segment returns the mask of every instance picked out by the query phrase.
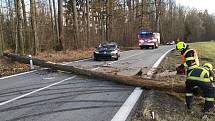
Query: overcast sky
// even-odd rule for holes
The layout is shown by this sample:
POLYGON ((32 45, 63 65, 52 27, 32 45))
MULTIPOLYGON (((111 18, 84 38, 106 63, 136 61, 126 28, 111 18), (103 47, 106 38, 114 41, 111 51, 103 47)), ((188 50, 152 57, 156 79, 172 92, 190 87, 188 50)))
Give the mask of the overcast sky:
POLYGON ((190 7, 191 8, 193 7, 199 9, 199 10, 203 10, 207 9, 209 13, 213 14, 211 13, 215 14, 215 0, 176 0, 177 4, 179 4, 190 7))

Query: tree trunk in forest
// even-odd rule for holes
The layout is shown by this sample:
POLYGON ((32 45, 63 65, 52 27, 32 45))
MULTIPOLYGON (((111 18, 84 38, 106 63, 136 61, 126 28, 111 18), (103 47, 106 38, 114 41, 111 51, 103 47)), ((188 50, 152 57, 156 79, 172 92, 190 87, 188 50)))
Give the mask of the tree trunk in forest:
POLYGON ((13 15, 12 0, 8 0, 7 5, 8 3, 9 12, 9 16, 8 14, 9 18, 8 20, 11 21, 7 24, 10 25, 8 27, 9 31, 8 36, 9 34, 11 38, 7 38, 10 43, 8 46, 12 48, 14 51, 15 47, 15 20, 13 15))
POLYGON ((60 38, 59 35, 59 29, 58 25, 59 27, 57 20, 57 16, 55 4, 55 0, 53 0, 53 6, 54 16, 55 30, 56 37, 54 45, 54 49, 57 50, 58 43, 60 38))
MULTIPOLYGON (((56 39, 56 34, 55 34, 55 26, 54 26, 55 25, 53 20, 53 12, 52 12, 53 10, 52 10, 52 3, 51 3, 51 0, 49 0, 50 18, 51 19, 51 25, 52 25, 52 37, 53 39, 52 39, 54 42, 52 44, 55 44, 55 41, 57 41, 55 40, 56 39)), ((52 45, 53 46, 53 45, 52 45)), ((54 46, 55 46, 55 45, 54 46)))
POLYGON ((86 0, 86 10, 87 14, 86 12, 87 16, 87 20, 86 18, 87 26, 87 38, 86 47, 89 48, 90 34, 90 21, 89 14, 90 16, 89 11, 90 13, 89 8, 89 0, 86 0))
POLYGON ((21 2, 22 1, 18 0, 13 1, 15 2, 16 17, 16 32, 17 30, 16 37, 16 46, 15 53, 25 54, 24 53, 24 49, 23 34, 22 22, 21 9, 21 2))
POLYGON ((59 41, 57 43, 57 50, 59 51, 63 50, 62 39, 63 41, 63 0, 58 0, 58 24, 59 30, 58 28, 59 32, 59 41))
POLYGON ((25 5, 25 1, 23 0, 21 0, 22 8, 23 14, 22 12, 23 16, 23 23, 24 33, 23 31, 24 37, 23 39, 26 50, 27 49, 31 47, 30 44, 30 38, 29 40, 28 35, 27 26, 28 28, 27 21, 26 12, 25 5))
MULTIPOLYGON (((163 91, 170 91, 181 92, 185 92, 185 89, 184 82, 178 83, 172 83, 168 82, 165 80, 158 80, 146 79, 135 76, 126 76, 111 74, 106 74, 108 73, 94 71, 82 69, 72 66, 63 65, 50 62, 43 61, 43 60, 36 59, 32 58, 33 62, 35 65, 53 69, 55 70, 59 70, 69 72, 71 72, 75 74, 82 75, 86 76, 90 78, 103 79, 105 80, 117 82, 125 84, 130 85, 152 89, 163 91)), ((28 64, 29 64, 29 57, 21 56, 13 54, 10 54, 4 53, 4 56, 6 56, 12 59, 13 60, 28 64)), ((177 80, 173 81, 176 82, 176 81, 177 80)))
POLYGON ((32 45, 33 49, 33 53, 34 55, 38 54, 39 50, 39 44, 38 33, 36 32, 38 32, 37 28, 36 15, 37 17, 36 8, 36 4, 35 0, 30 0, 30 4, 31 14, 31 23, 33 34, 33 47, 32 45))
POLYGON ((160 12, 161 0, 155 0, 155 21, 156 31, 159 32, 160 32, 160 12))
POLYGON ((3 40, 4 42, 3 38, 4 40, 3 35, 3 26, 2 28, 3 24, 3 19, 2 21, 3 17, 2 19, 3 14, 2 16, 2 11, 0 8, 0 56, 4 55, 3 54, 3 46, 4 48, 3 43, 4 43, 3 40))
POLYGON ((73 10, 72 8, 73 16, 74 24, 73 24, 75 31, 74 35, 75 35, 74 39, 75 37, 75 49, 78 49, 79 45, 79 40, 80 42, 79 37, 79 31, 78 27, 79 29, 78 24, 78 17, 76 5, 76 0, 72 0, 72 4, 73 8, 72 6, 73 10))

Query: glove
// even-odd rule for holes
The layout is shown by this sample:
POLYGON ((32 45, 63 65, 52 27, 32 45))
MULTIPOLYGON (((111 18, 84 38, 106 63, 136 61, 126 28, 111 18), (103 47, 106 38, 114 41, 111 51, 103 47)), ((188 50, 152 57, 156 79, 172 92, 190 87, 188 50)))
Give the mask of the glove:
POLYGON ((185 69, 183 65, 181 65, 176 68, 177 74, 181 75, 185 75, 185 69))

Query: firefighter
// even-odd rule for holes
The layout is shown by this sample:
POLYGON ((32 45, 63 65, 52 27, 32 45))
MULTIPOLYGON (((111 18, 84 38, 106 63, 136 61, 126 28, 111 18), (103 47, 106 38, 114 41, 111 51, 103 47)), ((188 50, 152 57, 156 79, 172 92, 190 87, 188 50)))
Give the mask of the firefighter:
MULTIPOLYGON (((189 45, 185 44, 187 43, 182 42, 178 42, 176 45, 176 49, 180 51, 181 56, 182 60, 182 64, 176 68, 177 72, 182 70, 186 70, 187 72, 188 74, 191 69, 199 66, 199 61, 198 56, 196 50, 192 49, 189 48, 189 45)), ((185 72, 184 73, 185 75, 185 72)))
POLYGON ((190 109, 192 108, 193 94, 193 88, 197 86, 199 88, 202 90, 205 98, 205 102, 204 107, 202 111, 204 113, 206 113, 210 111, 210 109, 212 109, 214 105, 213 106, 214 98, 214 93, 215 91, 212 82, 213 79, 210 77, 213 75, 212 68, 213 68, 211 64, 207 63, 202 66, 204 67, 196 67, 191 70, 187 75, 186 82, 186 105, 188 109, 190 109))

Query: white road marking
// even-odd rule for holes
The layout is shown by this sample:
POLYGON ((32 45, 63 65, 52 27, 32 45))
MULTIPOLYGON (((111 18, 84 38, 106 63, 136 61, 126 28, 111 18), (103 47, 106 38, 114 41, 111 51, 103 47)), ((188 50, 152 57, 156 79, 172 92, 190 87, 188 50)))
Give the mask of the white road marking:
POLYGON ((18 76, 30 73, 38 71, 36 70, 32 70, 34 71, 30 71, 16 74, 8 76, 2 77, 0 79, 1 80, 9 78, 18 76))
POLYGON ((164 59, 164 57, 171 51, 175 49, 173 48, 171 49, 162 55, 156 62, 152 67, 147 73, 147 77, 145 78, 150 78, 154 75, 153 74, 158 66, 159 66, 160 62, 164 59))
POLYGON ((124 103, 120 108, 113 118, 112 119, 111 121, 126 121, 127 118, 133 108, 141 95, 143 91, 140 87, 136 87, 134 90, 124 103))
POLYGON ((51 84, 42 88, 40 88, 36 90, 30 92, 17 97, 4 102, 1 102, 0 105, 1 106, 6 104, 17 100, 32 94, 40 91, 48 88, 61 83, 74 78, 78 76, 73 76, 68 78, 67 78, 58 82, 51 84))
MULTIPOLYGON (((126 120, 130 113, 133 108, 141 95, 143 91, 140 87, 136 87, 129 97, 127 98, 125 102, 120 108, 118 111, 114 116, 111 121, 126 121, 126 120)), ((168 51, 160 57, 152 67, 152 69, 158 67, 158 66, 163 59, 169 52, 173 50, 174 49, 172 49, 168 51)), ((150 68, 149 73, 151 70, 150 68)))

